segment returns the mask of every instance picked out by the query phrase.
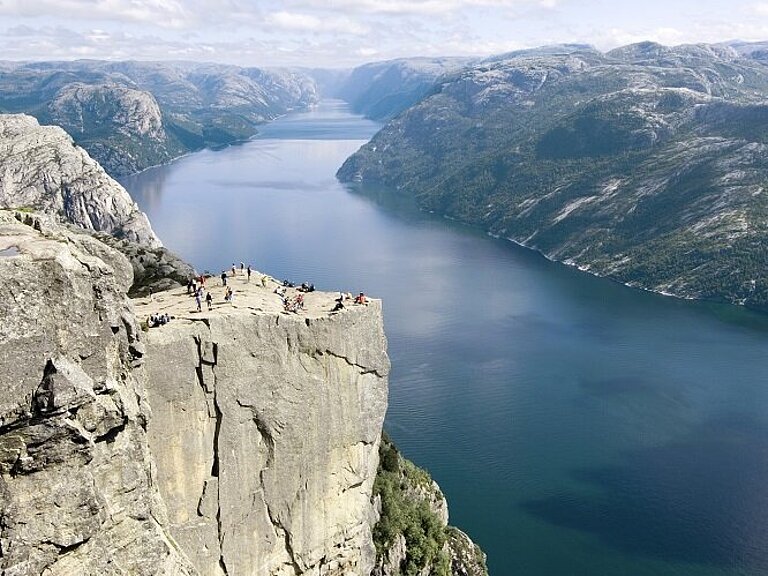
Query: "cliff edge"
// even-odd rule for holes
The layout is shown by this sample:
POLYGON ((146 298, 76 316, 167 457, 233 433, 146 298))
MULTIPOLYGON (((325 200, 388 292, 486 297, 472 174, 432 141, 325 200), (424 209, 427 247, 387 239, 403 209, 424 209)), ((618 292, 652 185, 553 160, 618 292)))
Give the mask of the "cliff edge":
POLYGON ((148 330, 145 338, 147 361, 143 368, 153 416, 148 429, 151 449, 157 461, 158 486, 169 510, 170 532, 203 575, 267 574, 272 575, 363 575, 372 572, 375 554, 371 531, 377 517, 371 498, 378 462, 378 450, 387 401, 388 361, 379 300, 330 314, 334 295, 320 292, 306 293, 302 314, 285 313, 273 279, 265 279, 266 286, 241 274, 227 279, 236 294, 232 303, 224 301, 225 288, 210 278, 214 309, 197 313, 194 299, 183 289, 171 290, 137 302, 138 317, 162 312, 174 317, 168 324, 148 330))

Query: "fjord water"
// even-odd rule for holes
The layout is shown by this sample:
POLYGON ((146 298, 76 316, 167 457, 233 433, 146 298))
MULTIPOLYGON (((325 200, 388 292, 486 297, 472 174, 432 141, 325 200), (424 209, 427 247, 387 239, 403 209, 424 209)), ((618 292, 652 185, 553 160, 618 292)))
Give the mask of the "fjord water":
POLYGON ((392 368, 387 428, 406 456, 429 469, 448 497, 452 521, 484 547, 492 576, 711 576, 767 574, 768 564, 768 318, 732 307, 681 301, 632 290, 550 262, 532 252, 404 206, 347 190, 333 178, 341 163, 377 130, 377 125, 350 114, 339 102, 326 102, 313 112, 293 114, 264 127, 259 139, 218 151, 204 151, 124 181, 166 245, 194 264, 215 273, 242 260, 279 278, 313 282, 323 290, 365 291, 383 299, 392 368))

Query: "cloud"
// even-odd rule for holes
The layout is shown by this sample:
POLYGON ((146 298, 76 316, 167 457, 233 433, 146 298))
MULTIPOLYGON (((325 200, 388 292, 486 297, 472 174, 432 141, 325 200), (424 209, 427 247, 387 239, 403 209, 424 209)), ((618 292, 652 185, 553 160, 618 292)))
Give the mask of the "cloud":
POLYGON ((318 10, 341 11, 360 14, 397 16, 408 15, 438 15, 447 16, 466 9, 490 8, 497 9, 509 9, 524 6, 537 5, 551 7, 557 4, 557 0, 291 0, 292 5, 318 10))
POLYGON ((27 18, 33 18, 60 14, 62 19, 93 20, 111 20, 150 23, 161 26, 176 27, 184 25, 191 18, 183 3, 178 0, 3 0, 0 4, 0 15, 27 18))
POLYGON ((319 33, 338 33, 358 35, 366 34, 369 31, 367 27, 347 17, 341 17, 325 18, 308 14, 282 11, 268 14, 265 21, 268 25, 291 31, 303 31, 319 33))

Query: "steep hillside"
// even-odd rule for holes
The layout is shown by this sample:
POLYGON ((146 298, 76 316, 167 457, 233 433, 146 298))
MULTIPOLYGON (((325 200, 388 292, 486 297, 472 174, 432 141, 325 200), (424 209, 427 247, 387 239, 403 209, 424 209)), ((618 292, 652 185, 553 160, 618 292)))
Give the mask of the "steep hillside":
POLYGON ((81 148, 60 128, 51 126, 40 126, 34 118, 24 115, 0 115, 0 208, 33 209, 47 214, 62 222, 72 223, 84 229, 96 232, 104 232, 149 248, 162 246, 145 215, 130 197, 127 191, 114 180, 81 148))
POLYGON ((294 109, 303 108, 316 102, 318 97, 314 81, 307 75, 287 70, 268 70, 211 64, 78 61, 74 62, 4 63, 0 68, 0 111, 29 113, 45 123, 62 126, 114 176, 129 174, 169 160, 189 151, 231 143, 254 135, 258 125, 294 109))
POLYGON ((414 195, 421 207, 483 227, 490 232, 541 251, 549 257, 632 285, 687 297, 716 299, 768 309, 768 282, 766 278, 768 194, 768 68, 762 60, 743 55, 730 46, 682 46, 671 48, 649 42, 621 48, 606 54, 579 46, 515 54, 472 66, 440 80, 433 93, 389 123, 339 170, 338 176, 347 182, 381 182, 399 194, 414 195))

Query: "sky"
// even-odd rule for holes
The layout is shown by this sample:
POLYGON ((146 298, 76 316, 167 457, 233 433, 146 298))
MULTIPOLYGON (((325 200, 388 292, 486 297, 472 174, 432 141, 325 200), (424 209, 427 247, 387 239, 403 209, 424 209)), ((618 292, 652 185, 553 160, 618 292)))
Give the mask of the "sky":
POLYGON ((0 60, 114 59, 211 61, 249 66, 289 66, 348 67, 366 62, 412 56, 483 56, 555 43, 586 43, 603 50, 648 39, 668 45, 735 40, 768 41, 768 0, 329 0, 0 0, 0 60))

